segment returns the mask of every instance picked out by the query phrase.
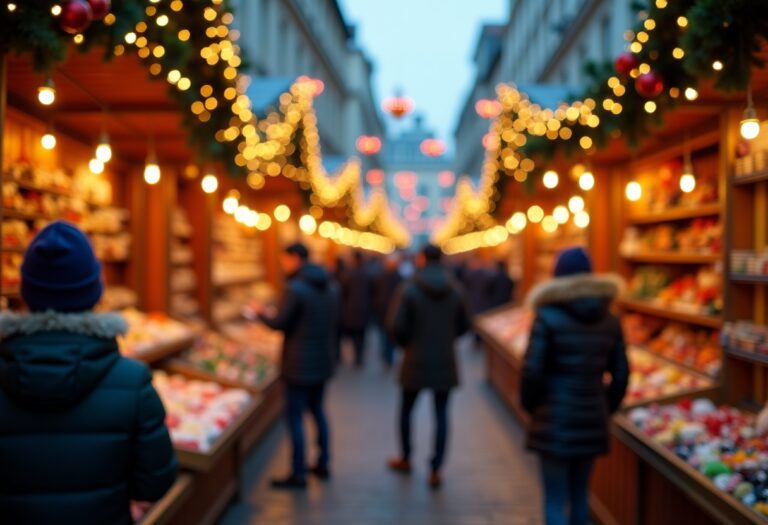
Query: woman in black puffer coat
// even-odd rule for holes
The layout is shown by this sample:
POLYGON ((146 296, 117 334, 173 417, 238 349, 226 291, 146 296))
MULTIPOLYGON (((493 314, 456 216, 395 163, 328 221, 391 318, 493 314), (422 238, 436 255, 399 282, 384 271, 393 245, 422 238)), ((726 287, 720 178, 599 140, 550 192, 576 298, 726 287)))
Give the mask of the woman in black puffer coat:
POLYGON ((28 314, 0 313, 0 521, 4 524, 73 525, 77 524, 132 525, 131 501, 142 502, 134 507, 146 506, 162 497, 175 481, 177 462, 164 420, 165 413, 146 365, 121 357, 115 337, 128 329, 120 315, 90 312, 102 294, 101 269, 84 234, 67 223, 54 223, 42 230, 28 248, 22 268, 21 295, 32 311, 28 314))
POLYGON ((528 432, 527 446, 540 455, 545 497, 546 525, 585 525, 589 517, 588 498, 589 480, 594 459, 609 450, 609 418, 620 406, 628 384, 629 370, 622 330, 618 319, 610 313, 610 305, 620 291, 620 281, 617 277, 592 275, 590 258, 582 248, 573 248, 562 253, 557 262, 554 279, 534 289, 529 297, 529 304, 535 308, 536 314, 524 363, 521 386, 521 403, 531 416, 528 432), (604 379, 606 372, 611 378, 607 385, 604 379), (570 518, 565 512, 570 507, 570 518))

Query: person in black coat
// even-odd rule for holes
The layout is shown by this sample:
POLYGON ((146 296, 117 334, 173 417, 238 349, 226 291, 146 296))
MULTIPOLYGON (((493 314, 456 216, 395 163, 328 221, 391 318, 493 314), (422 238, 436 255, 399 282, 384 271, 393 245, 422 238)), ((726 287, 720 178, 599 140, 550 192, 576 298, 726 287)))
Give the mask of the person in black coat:
POLYGON ((341 301, 342 307, 341 324, 344 336, 352 340, 354 350, 355 362, 356 367, 362 367, 364 363, 365 336, 371 312, 370 304, 371 298, 371 287, 369 275, 364 265, 364 258, 362 252, 354 252, 351 265, 343 270, 339 277, 339 282, 341 289, 341 301))
POLYGON ((373 302, 375 318, 379 332, 382 351, 382 356, 385 366, 389 367, 393 366, 396 344, 390 335, 386 327, 387 320, 387 316, 392 304, 398 288, 402 281, 402 278, 399 271, 399 258, 393 255, 385 260, 383 269, 378 273, 373 282, 373 302))
POLYGON ((268 326, 284 333, 281 372, 287 391, 286 416, 292 440, 292 471, 286 478, 273 480, 273 488, 306 488, 305 441, 303 427, 303 415, 309 409, 317 426, 319 453, 318 461, 309 471, 323 480, 329 477, 330 448, 329 429, 323 406, 326 382, 332 377, 334 369, 338 308, 338 292, 333 285, 329 274, 323 267, 309 263, 309 254, 307 248, 300 244, 293 244, 284 250, 282 265, 290 280, 278 311, 273 316, 259 311, 259 318, 268 326))
POLYGON ((524 361, 521 383, 521 399, 523 407, 531 415, 526 445, 539 454, 541 461, 547 525, 585 525, 588 519, 588 488, 593 462, 596 457, 607 452, 609 447, 609 418, 620 406, 628 384, 629 368, 620 321, 610 313, 610 305, 620 291, 620 281, 617 277, 592 275, 590 257, 581 247, 563 251, 555 266, 555 279, 541 285, 532 291, 528 301, 537 311, 524 361), (603 380, 607 373, 611 377, 607 385, 603 380))
POLYGON ((394 338, 404 349, 404 357, 399 380, 402 390, 400 417, 401 456, 390 461, 389 465, 393 470, 404 473, 411 472, 411 414, 420 391, 424 389, 433 391, 436 420, 435 447, 431 465, 430 485, 435 489, 441 485, 440 473, 445 456, 448 433, 448 422, 447 409, 450 391, 459 385, 459 375, 454 341, 469 330, 471 322, 467 305, 460 287, 454 282, 449 273, 440 263, 442 252, 435 246, 427 245, 420 255, 418 263, 420 268, 412 279, 402 285, 390 314, 389 328, 394 338))
POLYGON ((31 313, 0 313, 0 519, 3 523, 61 525, 93 523, 113 525, 133 524, 132 512, 162 498, 176 480, 177 460, 164 422, 165 412, 146 365, 120 356, 116 337, 127 330, 126 322, 118 314, 96 314, 91 311, 102 295, 101 268, 85 235, 74 226, 56 221, 42 230, 27 248, 22 269, 21 293, 31 313))
POLYGON ((513 300, 515 282, 509 275, 506 265, 504 261, 497 261, 496 265, 488 282, 489 309, 493 309, 507 304, 513 300))

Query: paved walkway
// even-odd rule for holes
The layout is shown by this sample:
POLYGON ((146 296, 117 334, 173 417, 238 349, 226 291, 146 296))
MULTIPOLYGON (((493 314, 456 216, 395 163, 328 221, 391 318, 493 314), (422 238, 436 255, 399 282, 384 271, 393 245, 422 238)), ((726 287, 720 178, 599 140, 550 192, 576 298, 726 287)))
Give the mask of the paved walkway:
POLYGON ((282 425, 275 429, 249 460, 246 470, 248 484, 244 501, 230 507, 219 525, 535 525, 540 523, 540 497, 536 467, 532 457, 524 452, 522 431, 486 384, 483 355, 464 347, 461 353, 463 384, 451 400, 451 439, 443 489, 433 494, 427 487, 427 462, 431 451, 432 429, 431 400, 421 397, 414 418, 415 434, 414 473, 410 478, 402 478, 385 470, 386 459, 397 452, 394 427, 399 394, 392 376, 381 369, 373 352, 369 352, 369 367, 363 371, 341 370, 330 389, 328 403, 332 428, 334 479, 326 485, 312 479, 307 493, 274 492, 268 488, 269 478, 285 474, 288 463, 289 444, 282 425))

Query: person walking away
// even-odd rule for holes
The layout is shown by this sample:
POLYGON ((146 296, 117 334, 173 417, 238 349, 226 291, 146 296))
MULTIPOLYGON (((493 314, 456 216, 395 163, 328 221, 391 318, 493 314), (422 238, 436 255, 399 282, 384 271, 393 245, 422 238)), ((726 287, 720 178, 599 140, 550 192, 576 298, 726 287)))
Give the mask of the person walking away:
POLYGON ((390 468, 401 473, 411 473, 411 415, 420 391, 429 390, 433 392, 436 426, 434 452, 430 465, 431 473, 429 481, 432 488, 438 488, 441 484, 441 470, 443 465, 448 437, 448 405, 450 391, 460 383, 454 341, 469 330, 471 321, 463 295, 459 287, 451 278, 448 270, 441 265, 441 250, 435 246, 429 245, 423 249, 418 261, 419 269, 412 280, 402 285, 391 313, 389 326, 396 342, 404 348, 404 357, 399 380, 402 390, 402 401, 400 411, 400 426, 401 456, 389 461, 390 468))
POLYGON ((144 364, 120 356, 116 336, 127 332, 127 324, 119 314, 98 314, 91 312, 102 296, 101 266, 86 236, 76 226, 56 221, 39 232, 26 250, 21 270, 21 295, 30 313, 0 313, 0 493, 0 519, 3 523, 61 525, 93 523, 116 525, 129 525, 169 490, 176 478, 177 462, 167 428, 163 405, 151 382, 150 372, 144 364))
POLYGON ((381 272, 377 275, 373 284, 373 300, 375 317, 380 338, 380 342, 382 350, 382 358, 386 367, 389 368, 393 365, 396 344, 390 335, 386 327, 387 315, 393 302, 394 297, 397 290, 402 281, 402 278, 399 272, 399 258, 395 255, 391 255, 384 262, 384 266, 381 272))
POLYGON ((362 252, 356 251, 353 255, 352 264, 340 276, 342 312, 341 322, 344 336, 351 340, 354 348, 354 362, 357 367, 362 367, 364 363, 365 337, 370 314, 370 299, 371 293, 370 280, 364 265, 364 258, 362 252))
POLYGON ((505 261, 498 260, 489 280, 489 287, 488 294, 490 299, 489 304, 489 309, 497 308, 507 304, 513 300, 515 286, 515 282, 509 275, 505 261))
POLYGON ((305 439, 303 425, 303 415, 309 409, 317 428, 319 455, 317 461, 309 471, 320 479, 328 479, 330 475, 330 448, 329 427, 323 405, 326 386, 333 373, 338 311, 338 292, 332 284, 330 276, 323 267, 309 263, 309 252, 305 246, 297 243, 287 247, 284 251, 281 264, 289 280, 287 289, 277 312, 271 315, 259 306, 255 308, 260 320, 273 329, 284 332, 284 340, 281 361, 281 375, 287 390, 286 416, 292 443, 292 461, 290 475, 273 481, 272 486, 277 489, 302 489, 306 487, 305 439))
POLYGON ((539 286, 531 292, 527 302, 537 311, 524 361, 521 383, 521 400, 524 408, 531 416, 527 436, 527 447, 539 454, 544 491, 544 506, 547 525, 586 525, 589 513, 588 498, 589 481, 595 457, 607 452, 609 447, 609 418, 620 406, 628 384, 629 369, 622 329, 618 319, 610 313, 610 306, 620 291, 620 278, 593 275, 591 261, 583 248, 572 248, 560 254, 554 270, 554 279, 539 286), (607 372, 611 381, 606 385, 604 381, 607 372))

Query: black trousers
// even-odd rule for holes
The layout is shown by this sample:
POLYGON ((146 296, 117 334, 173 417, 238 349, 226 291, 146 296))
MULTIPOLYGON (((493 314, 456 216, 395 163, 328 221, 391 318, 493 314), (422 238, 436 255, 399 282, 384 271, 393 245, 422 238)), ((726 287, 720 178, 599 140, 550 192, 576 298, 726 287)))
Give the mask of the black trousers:
MULTIPOLYGON (((449 391, 433 391, 435 421, 434 452, 430 463, 433 471, 439 471, 443 464, 447 447, 448 433, 448 411, 449 391)), ((420 392, 420 390, 403 389, 400 416, 400 430, 402 457, 409 461, 412 450, 411 437, 411 415, 420 392)))

